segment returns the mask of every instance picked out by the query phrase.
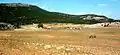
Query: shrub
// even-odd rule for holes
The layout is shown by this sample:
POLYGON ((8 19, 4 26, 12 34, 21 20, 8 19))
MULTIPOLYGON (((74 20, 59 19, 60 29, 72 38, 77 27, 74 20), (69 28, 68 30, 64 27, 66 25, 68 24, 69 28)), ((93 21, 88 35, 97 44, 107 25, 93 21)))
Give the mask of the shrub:
POLYGON ((39 23, 38 26, 39 29, 40 27, 43 28, 43 24, 41 23, 39 23))

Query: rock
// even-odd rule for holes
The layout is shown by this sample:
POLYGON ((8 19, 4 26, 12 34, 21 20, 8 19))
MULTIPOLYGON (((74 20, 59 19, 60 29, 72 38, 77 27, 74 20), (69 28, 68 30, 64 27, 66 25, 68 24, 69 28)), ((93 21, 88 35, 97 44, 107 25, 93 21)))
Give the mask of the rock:
POLYGON ((49 49, 53 46, 50 45, 46 45, 45 44, 44 49, 49 49))

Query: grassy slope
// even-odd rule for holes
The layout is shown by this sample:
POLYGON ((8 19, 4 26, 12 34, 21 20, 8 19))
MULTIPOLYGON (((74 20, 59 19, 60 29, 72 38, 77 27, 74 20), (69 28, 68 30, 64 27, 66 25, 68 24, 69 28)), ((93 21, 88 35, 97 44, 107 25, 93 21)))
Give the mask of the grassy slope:
POLYGON ((40 23, 40 22, 45 23, 58 23, 56 22, 61 23, 89 23, 87 24, 102 22, 104 21, 94 20, 83 20, 83 18, 86 18, 88 16, 97 17, 101 17, 105 19, 109 19, 107 17, 99 15, 92 14, 80 15, 72 15, 56 12, 50 12, 40 8, 34 5, 30 5, 29 7, 23 6, 18 6, 14 7, 8 6, 10 7, 6 6, 3 6, 0 4, 1 9, 0 7, 0 14, 1 12, 0 17, 0 22, 5 22, 15 24, 17 23, 18 25, 22 24, 37 23, 35 22, 40 23))

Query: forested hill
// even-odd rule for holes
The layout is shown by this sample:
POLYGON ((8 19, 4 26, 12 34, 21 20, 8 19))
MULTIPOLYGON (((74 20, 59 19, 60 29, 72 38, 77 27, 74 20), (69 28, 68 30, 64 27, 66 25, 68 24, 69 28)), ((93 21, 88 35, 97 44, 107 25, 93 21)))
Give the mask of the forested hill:
POLYGON ((22 25, 24 24, 39 23, 75 23, 86 24, 90 24, 102 22, 108 21, 110 22, 115 20, 109 18, 105 16, 92 14, 78 15, 64 14, 65 13, 53 12, 47 11, 43 9, 38 7, 39 6, 27 4, 17 3, 0 3, 0 22, 4 22, 12 24, 22 25))

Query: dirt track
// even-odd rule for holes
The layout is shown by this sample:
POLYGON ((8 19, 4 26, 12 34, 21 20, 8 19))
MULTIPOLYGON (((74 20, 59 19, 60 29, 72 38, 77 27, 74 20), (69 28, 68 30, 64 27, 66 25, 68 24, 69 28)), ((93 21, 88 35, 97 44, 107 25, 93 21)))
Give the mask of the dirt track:
POLYGON ((102 28, 104 29, 85 29, 78 31, 65 31, 61 30, 61 31, 56 30, 42 31, 0 31, 0 55, 120 55, 120 39, 119 32, 120 34, 120 29, 116 28, 106 28, 108 29, 102 28), (96 38, 89 38, 90 35, 96 35, 96 38))

